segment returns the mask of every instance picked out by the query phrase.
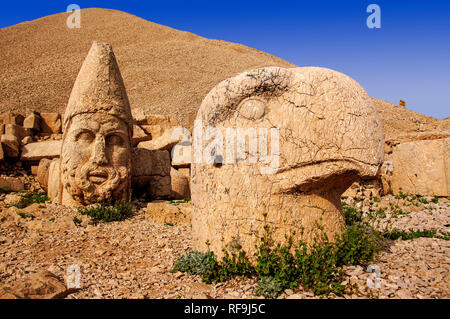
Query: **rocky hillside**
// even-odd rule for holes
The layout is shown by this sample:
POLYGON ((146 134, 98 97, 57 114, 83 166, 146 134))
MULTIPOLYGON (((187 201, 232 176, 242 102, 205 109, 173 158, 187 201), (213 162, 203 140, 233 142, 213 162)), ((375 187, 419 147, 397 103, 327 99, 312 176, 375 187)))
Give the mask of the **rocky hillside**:
MULTIPOLYGON (((220 81, 249 69, 266 66, 296 67, 293 64, 263 52, 238 44, 215 40, 206 39, 191 33, 180 31, 150 22, 127 13, 113 10, 92 8, 81 10, 81 29, 69 29, 65 24, 70 13, 61 13, 26 22, 0 30, 0 113, 11 111, 27 115, 33 110, 41 112, 64 112, 73 83, 93 40, 105 41, 111 43, 114 49, 134 113, 176 115, 181 124, 190 125, 204 96, 220 81)), ((378 99, 373 100, 383 119, 387 139, 406 133, 428 130, 443 125, 439 120, 413 112, 378 99)), ((448 130, 449 121, 445 121, 448 130)))

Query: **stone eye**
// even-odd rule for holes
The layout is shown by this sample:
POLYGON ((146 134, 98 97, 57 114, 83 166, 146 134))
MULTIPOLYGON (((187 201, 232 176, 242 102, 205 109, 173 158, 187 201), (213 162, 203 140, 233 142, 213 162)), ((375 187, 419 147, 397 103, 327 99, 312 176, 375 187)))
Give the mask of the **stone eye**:
POLYGON ((94 135, 89 132, 85 132, 87 131, 79 133, 76 137, 76 141, 84 142, 89 143, 91 143, 94 139, 94 135))
POLYGON ((265 104, 266 104, 264 100, 259 98, 248 98, 243 101, 240 104, 237 109, 240 116, 246 119, 251 120, 257 120, 263 117, 265 113, 265 104))
POLYGON ((106 137, 106 145, 109 146, 123 146, 123 140, 121 136, 114 134, 106 137))

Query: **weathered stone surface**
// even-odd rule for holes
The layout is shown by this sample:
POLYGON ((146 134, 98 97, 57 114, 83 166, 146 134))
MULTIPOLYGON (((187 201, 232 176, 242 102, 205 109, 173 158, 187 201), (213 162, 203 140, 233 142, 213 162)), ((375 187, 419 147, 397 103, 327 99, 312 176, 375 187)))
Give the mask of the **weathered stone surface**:
POLYGON ((40 123, 40 131, 43 133, 60 133, 62 125, 61 120, 61 114, 57 113, 40 113, 41 120, 40 123))
POLYGON ((4 156, 3 147, 1 143, 0 144, 0 163, 4 162, 4 156))
POLYGON ((15 177, 1 176, 0 179, 0 189, 3 189, 15 191, 20 191, 24 190, 24 185, 23 181, 19 178, 15 177))
POLYGON ((11 112, 9 112, 1 115, 1 120, 3 124, 8 124, 23 125, 24 118, 23 116, 19 114, 15 114, 11 112))
POLYGON ((150 150, 166 150, 171 151, 174 146, 181 141, 182 141, 182 137, 178 134, 174 134, 174 131, 171 129, 166 129, 162 135, 149 141, 141 142, 138 144, 138 148, 144 148, 150 150))
POLYGON ((19 154, 20 144, 18 139, 15 135, 7 134, 3 134, 1 137, 1 142, 3 149, 4 155, 8 157, 17 157, 19 154))
POLYGON ((442 196, 450 196, 450 155, 450 138, 444 138, 433 140, 421 140, 403 143, 396 146, 393 151, 393 165, 392 188, 395 195, 401 192, 419 195, 442 196))
POLYGON ((174 127, 178 125, 178 123, 176 119, 176 117, 168 115, 150 114, 145 117, 145 120, 140 123, 141 124, 146 124, 152 126, 159 125, 160 127, 167 128, 174 127))
POLYGON ((5 134, 9 135, 13 135, 16 136, 19 141, 23 139, 23 138, 27 136, 31 136, 32 134, 31 130, 27 129, 24 128, 24 127, 14 124, 6 124, 5 127, 5 134))
POLYGON ((31 168, 31 173, 33 176, 37 176, 38 171, 38 167, 40 166, 37 165, 32 165, 31 168))
POLYGON ((46 271, 30 275, 22 281, 12 286, 3 285, 0 289, 0 299, 56 299, 63 298, 75 290, 69 290, 61 279, 47 271, 46 271))
POLYGON ((138 148, 133 148, 132 159, 132 177, 157 175, 160 176, 170 176, 170 155, 168 151, 164 150, 150 150, 138 148))
POLYGON ((172 197, 176 199, 179 199, 190 198, 190 191, 189 178, 187 177, 181 172, 173 168, 171 168, 170 173, 171 185, 172 197))
POLYGON ((190 203, 184 203, 176 205, 169 203, 171 202, 157 200, 147 204, 147 211, 145 217, 150 220, 160 223, 173 223, 171 224, 180 223, 190 223, 191 219, 192 209, 190 203))
POLYGON ((41 119, 41 118, 37 113, 33 112, 24 119, 23 126, 24 128, 28 128, 38 132, 40 131, 41 119))
POLYGON ((49 168, 52 161, 50 159, 44 158, 40 160, 37 172, 37 180, 43 189, 47 192, 48 190, 48 186, 49 168))
POLYGON ((191 163, 191 142, 189 141, 183 141, 178 143, 172 148, 171 155, 172 161, 171 163, 173 167, 180 168, 186 168, 190 167, 191 163))
POLYGON ((33 138, 30 136, 26 136, 21 140, 21 144, 24 145, 26 145, 31 143, 33 142, 33 138))
POLYGON ((133 127, 133 131, 132 144, 134 146, 138 145, 139 143, 144 141, 148 141, 152 139, 152 135, 148 133, 139 126, 138 125, 134 125, 133 127))
POLYGON ((129 200, 130 196, 131 174, 131 142, 133 126, 133 121, 130 107, 124 84, 114 54, 110 45, 105 43, 94 42, 80 70, 72 90, 65 113, 63 126, 64 132, 61 155, 61 172, 63 188, 62 201, 63 205, 87 205, 92 203, 106 201, 129 200))
POLYGON ((6 206, 14 206, 20 204, 26 204, 27 202, 27 200, 23 197, 19 195, 15 194, 7 194, 5 197, 4 202, 6 206))
POLYGON ((196 140, 201 139, 194 128, 194 152, 204 156, 199 162, 194 157, 191 169, 191 190, 194 209, 192 220, 193 241, 196 249, 205 250, 207 240, 211 243, 211 249, 221 257, 223 248, 240 246, 251 254, 266 224, 270 225, 274 240, 278 242, 284 241, 286 235, 294 235, 294 242, 301 238, 307 242, 318 235, 317 224, 321 225, 331 241, 343 229, 344 221, 341 210, 340 196, 359 177, 375 177, 383 160, 384 152, 383 132, 381 122, 370 98, 361 86, 346 75, 327 69, 311 67, 288 69, 271 67, 246 72, 222 82, 212 89, 202 102, 197 117, 203 127, 209 126, 213 129, 219 130, 226 140, 226 129, 254 129, 259 135, 256 146, 265 140, 261 129, 267 129, 268 158, 264 156, 264 149, 253 153, 252 163, 248 158, 247 150, 236 159, 236 152, 231 152, 232 158, 225 158, 227 146, 223 140, 224 152, 218 147, 213 147, 202 153, 195 151, 196 140))
POLYGON ((48 196, 52 201, 54 203, 61 203, 62 199, 61 197, 62 195, 62 185, 61 180, 60 163, 60 159, 57 158, 52 160, 49 166, 48 172, 48 176, 47 189, 48 196))
POLYGON ((49 141, 44 141, 31 143, 27 144, 22 147, 21 158, 22 161, 38 161, 44 158, 51 159, 55 158, 60 156, 61 146, 61 141, 55 140, 47 140, 49 141))
POLYGON ((158 199, 171 198, 172 196, 172 187, 170 174, 169 176, 165 176, 153 175, 154 176, 149 176, 148 180, 148 184, 147 191, 150 196, 150 198, 154 199, 158 199))

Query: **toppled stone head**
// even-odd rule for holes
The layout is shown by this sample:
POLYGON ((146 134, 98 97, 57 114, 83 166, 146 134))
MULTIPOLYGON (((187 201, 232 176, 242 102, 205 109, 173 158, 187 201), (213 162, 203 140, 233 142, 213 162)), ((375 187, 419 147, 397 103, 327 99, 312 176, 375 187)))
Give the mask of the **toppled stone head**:
POLYGON ((106 43, 94 42, 80 70, 71 93, 63 120, 63 138, 61 154, 62 204, 86 205, 98 202, 108 202, 124 200, 129 200, 131 177, 131 157, 132 115, 124 84, 111 46, 106 43))
POLYGON ((310 242, 322 228, 331 241, 340 233, 344 225, 340 196, 355 181, 361 177, 375 176, 383 159, 384 138, 381 122, 370 98, 361 86, 346 75, 329 69, 309 67, 287 69, 275 67, 267 67, 246 72, 222 82, 212 89, 202 102, 196 120, 203 128, 208 127, 200 139, 194 128, 194 161, 192 165, 191 188, 194 210, 192 220, 194 243, 197 249, 205 250, 207 241, 215 253, 222 256, 222 249, 242 248, 248 252, 253 252, 266 224, 270 227, 274 240, 281 242, 288 236, 292 235, 295 242, 300 239, 310 242), (207 144, 209 140, 216 140, 215 146, 205 148, 202 160, 195 161, 196 144, 207 144), (215 161, 204 160, 212 153, 215 161))

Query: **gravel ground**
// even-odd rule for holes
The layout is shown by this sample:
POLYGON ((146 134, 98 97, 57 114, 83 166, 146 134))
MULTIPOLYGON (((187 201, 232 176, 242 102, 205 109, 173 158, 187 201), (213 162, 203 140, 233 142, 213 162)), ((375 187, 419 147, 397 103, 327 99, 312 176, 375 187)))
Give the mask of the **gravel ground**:
MULTIPOLYGON (((177 257, 191 250, 191 228, 189 224, 176 224, 172 226, 153 222, 145 217, 145 202, 135 202, 136 214, 125 221, 118 222, 93 224, 89 217, 81 216, 75 209, 53 204, 34 204, 23 210, 34 215, 34 219, 19 217, 16 207, 6 208, 1 201, 0 226, 0 285, 11 285, 28 275, 43 270, 47 270, 64 279, 67 267, 73 263, 81 268, 82 289, 66 298, 258 298, 254 294, 256 279, 236 278, 230 282, 210 285, 202 283, 200 277, 170 272, 177 257), (77 227, 73 221, 74 216, 80 218, 83 222, 77 227)), ((406 241, 400 240, 390 242, 387 248, 378 254, 373 262, 380 270, 381 288, 369 288, 366 283, 369 276, 374 277, 361 267, 346 267, 347 281, 359 287, 341 298, 450 298, 450 242, 435 238, 421 238, 406 241)), ((439 204, 427 204, 400 215, 392 224, 398 229, 421 228, 449 230, 450 216, 450 205, 447 199, 441 199, 439 204)), ((318 298, 312 293, 299 288, 294 291, 287 290, 278 298, 318 298)), ((371 205, 376 208, 394 200, 387 196, 379 202, 363 201, 357 204, 364 210, 371 205)), ((6 195, 1 195, 0 200, 4 199, 6 195)))

